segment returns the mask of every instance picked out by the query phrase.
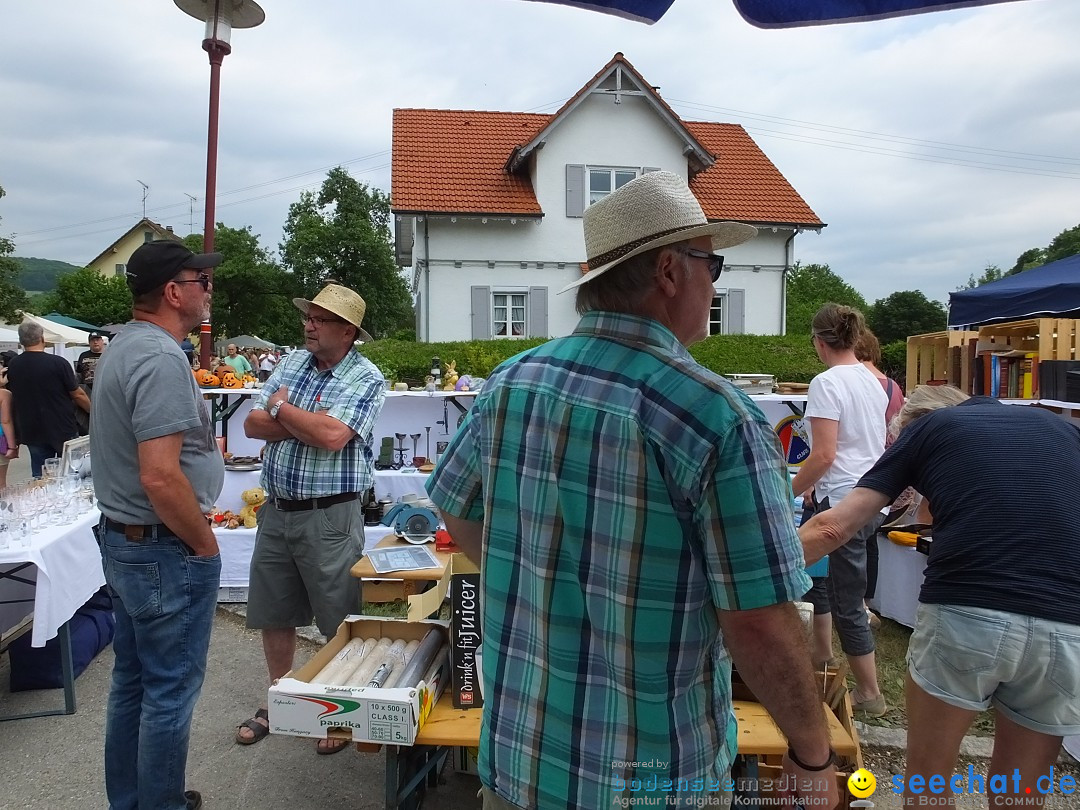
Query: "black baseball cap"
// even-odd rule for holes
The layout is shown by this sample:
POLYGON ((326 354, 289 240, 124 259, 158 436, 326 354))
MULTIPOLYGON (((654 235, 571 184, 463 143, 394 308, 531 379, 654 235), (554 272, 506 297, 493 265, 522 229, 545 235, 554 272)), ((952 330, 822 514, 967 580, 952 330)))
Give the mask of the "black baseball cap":
POLYGON ((137 295, 151 291, 173 279, 183 269, 203 269, 215 267, 223 261, 222 253, 195 254, 179 242, 171 240, 160 240, 146 243, 137 248, 128 261, 126 269, 126 279, 130 290, 137 295))
POLYGON ((96 331, 91 331, 88 335, 88 340, 96 339, 100 339, 104 337, 103 333, 96 331))

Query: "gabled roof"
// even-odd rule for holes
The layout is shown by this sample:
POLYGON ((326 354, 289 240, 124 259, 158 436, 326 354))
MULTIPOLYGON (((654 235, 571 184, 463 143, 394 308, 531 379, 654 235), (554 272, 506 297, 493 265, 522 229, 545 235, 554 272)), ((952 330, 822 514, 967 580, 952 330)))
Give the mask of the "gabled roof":
POLYGON ((395 213, 483 214, 539 217, 543 215, 528 177, 506 172, 504 168, 508 155, 520 144, 528 141, 553 116, 523 113, 415 109, 396 109, 393 117, 392 188, 392 206, 395 213))
POLYGON ((684 144, 684 151, 693 166, 693 171, 699 171, 712 165, 714 158, 686 127, 681 120, 656 91, 619 51, 610 61, 554 114, 549 122, 527 143, 513 152, 507 162, 507 171, 518 172, 534 151, 541 147, 552 131, 565 120, 568 115, 592 93, 603 93, 614 97, 617 104, 621 95, 640 95, 654 110, 660 119, 669 126, 684 144))
POLYGON ((157 239, 170 239, 176 241, 182 241, 181 237, 177 236, 174 232, 148 219, 143 218, 112 243, 103 251, 85 266, 89 267, 104 259, 110 253, 122 242, 137 231, 143 230, 148 228, 154 232, 157 239))
POLYGON ((733 124, 682 121, 619 53, 555 114, 414 109, 394 110, 391 179, 392 211, 396 214, 447 214, 537 217, 544 216, 529 178, 521 169, 547 136, 591 91, 632 93, 644 97, 685 142, 692 175, 688 181, 709 220, 733 220, 766 225, 788 225, 821 228, 824 224, 741 126, 733 124), (613 88, 624 78, 633 89, 613 88))
POLYGON ((707 170, 693 176, 688 182, 709 220, 736 220, 753 224, 780 224, 819 228, 825 225, 783 175, 740 125, 708 122, 687 122, 686 126, 717 156, 716 162, 707 170))

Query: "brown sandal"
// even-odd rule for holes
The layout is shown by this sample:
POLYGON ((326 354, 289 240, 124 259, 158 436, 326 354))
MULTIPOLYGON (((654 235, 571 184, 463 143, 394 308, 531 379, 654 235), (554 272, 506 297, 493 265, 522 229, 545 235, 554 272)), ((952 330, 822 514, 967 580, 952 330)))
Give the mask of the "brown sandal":
POLYGON ((251 745, 263 739, 269 734, 268 713, 267 709, 259 709, 252 718, 245 721, 237 727, 237 731, 235 737, 235 742, 242 745, 251 745), (252 732, 252 737, 247 737, 241 736, 240 732, 243 728, 252 732), (256 722, 259 720, 264 720, 267 724, 256 722))

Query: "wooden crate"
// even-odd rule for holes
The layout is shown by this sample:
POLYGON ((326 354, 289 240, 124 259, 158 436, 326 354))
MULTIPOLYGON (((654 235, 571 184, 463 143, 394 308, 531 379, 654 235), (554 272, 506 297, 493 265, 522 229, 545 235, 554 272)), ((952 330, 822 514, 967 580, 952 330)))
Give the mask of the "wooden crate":
POLYGON ((986 341, 1009 346, 1016 350, 1038 353, 1039 360, 1080 360, 1080 321, 1069 319, 1040 318, 983 326, 977 332, 980 342, 986 341))
POLYGON ((966 391, 970 389, 971 363, 967 347, 969 341, 978 338, 979 332, 963 330, 948 330, 907 337, 906 391, 910 393, 916 387, 932 380, 945 381, 966 391))

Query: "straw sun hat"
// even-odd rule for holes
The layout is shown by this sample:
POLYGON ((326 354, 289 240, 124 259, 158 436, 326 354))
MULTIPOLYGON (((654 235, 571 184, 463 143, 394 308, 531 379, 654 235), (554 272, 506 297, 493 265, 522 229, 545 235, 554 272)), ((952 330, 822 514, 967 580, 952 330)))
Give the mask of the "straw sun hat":
POLYGON ((311 300, 300 298, 293 298, 294 305, 306 316, 311 306, 316 305, 342 318, 358 328, 359 338, 365 342, 371 342, 374 338, 360 326, 366 311, 366 302, 359 294, 343 286, 335 284, 328 284, 311 300))
POLYGON ((714 251, 740 244, 754 237, 758 230, 752 226, 734 222, 708 222, 697 199, 682 178, 670 172, 656 171, 644 174, 587 208, 584 213, 584 235, 589 269, 582 277, 565 286, 560 293, 590 282, 625 260, 652 249, 704 236, 711 236, 714 251))

